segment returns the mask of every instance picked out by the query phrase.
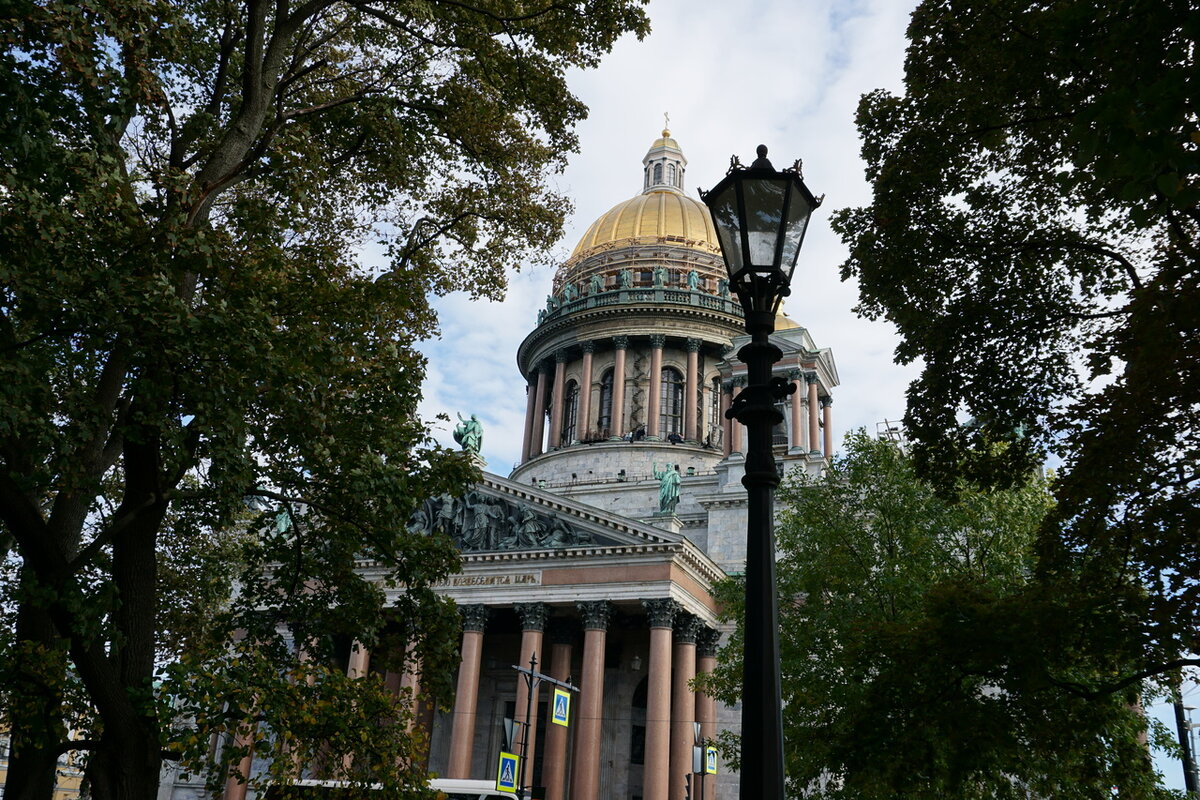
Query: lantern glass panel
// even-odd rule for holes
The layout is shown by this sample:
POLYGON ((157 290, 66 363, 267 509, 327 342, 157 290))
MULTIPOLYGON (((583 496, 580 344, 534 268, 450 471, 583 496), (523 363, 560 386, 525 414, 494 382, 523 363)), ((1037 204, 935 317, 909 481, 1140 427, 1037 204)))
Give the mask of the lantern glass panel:
POLYGON ((724 257, 731 277, 737 274, 742 269, 743 255, 741 240, 741 227, 737 207, 737 182, 730 181, 716 196, 710 196, 707 200, 719 238, 724 257))
POLYGON ((784 240, 781 261, 782 269, 790 275, 793 270, 811 214, 812 208, 802 192, 794 185, 791 190, 791 199, 788 211, 788 217, 784 231, 784 240))
POLYGON ((787 184, 787 179, 755 178, 743 180, 747 233, 751 264, 757 269, 778 269, 778 262, 776 258, 782 223, 784 200, 787 184))

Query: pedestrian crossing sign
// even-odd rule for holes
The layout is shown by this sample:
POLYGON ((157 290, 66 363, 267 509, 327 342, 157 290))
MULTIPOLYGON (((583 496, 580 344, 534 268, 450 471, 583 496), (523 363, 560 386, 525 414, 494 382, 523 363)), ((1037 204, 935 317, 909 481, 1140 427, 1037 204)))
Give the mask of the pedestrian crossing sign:
POLYGON ((705 750, 705 774, 717 774, 717 748, 712 746, 707 746, 705 750))
POLYGON ((553 708, 552 723, 567 727, 569 723, 569 716, 570 696, 568 692, 560 688, 555 688, 553 696, 553 708))
POLYGON ((519 756, 501 750, 499 757, 496 787, 497 791, 516 794, 518 790, 519 756))

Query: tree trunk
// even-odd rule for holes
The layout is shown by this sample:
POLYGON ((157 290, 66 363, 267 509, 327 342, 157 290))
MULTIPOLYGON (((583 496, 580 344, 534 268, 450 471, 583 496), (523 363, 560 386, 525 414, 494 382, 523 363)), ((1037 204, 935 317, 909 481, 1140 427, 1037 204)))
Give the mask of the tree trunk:
POLYGON ((161 767, 161 752, 155 719, 141 719, 132 722, 126 729, 113 734, 105 733, 101 740, 100 748, 89 756, 86 775, 93 800, 156 800, 161 767))
POLYGON ((16 658, 10 674, 12 683, 9 689, 12 703, 9 709, 11 752, 3 791, 6 800, 52 800, 55 788, 58 748, 67 736, 62 715, 62 682, 66 671, 64 651, 49 614, 30 597, 37 597, 31 574, 22 569, 21 583, 27 592, 18 609, 16 625, 16 658))

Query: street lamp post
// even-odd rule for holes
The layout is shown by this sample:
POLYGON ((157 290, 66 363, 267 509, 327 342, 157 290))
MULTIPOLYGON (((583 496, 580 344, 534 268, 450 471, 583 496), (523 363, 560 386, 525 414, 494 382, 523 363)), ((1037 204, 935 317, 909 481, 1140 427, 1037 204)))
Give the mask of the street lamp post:
POLYGON ((737 354, 748 369, 748 384, 733 402, 727 416, 747 426, 747 447, 743 482, 748 494, 740 790, 741 800, 785 800, 773 509, 773 493, 780 480, 772 450, 772 428, 783 420, 775 403, 793 391, 794 385, 770 373, 783 354, 769 339, 782 298, 790 293, 790 282, 811 213, 822 202, 805 187, 798 162, 788 170, 776 171, 766 157, 767 147, 759 145, 756 160, 747 169, 734 157, 727 175, 711 190, 700 194, 713 216, 731 286, 741 303, 750 340, 737 354))

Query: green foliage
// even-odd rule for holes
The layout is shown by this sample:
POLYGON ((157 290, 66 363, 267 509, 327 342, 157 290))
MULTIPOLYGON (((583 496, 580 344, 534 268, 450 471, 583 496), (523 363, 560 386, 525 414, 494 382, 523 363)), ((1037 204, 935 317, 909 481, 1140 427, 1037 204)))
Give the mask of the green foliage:
MULTIPOLYGON (((1109 598, 1123 598, 1128 610, 1109 619, 1125 628, 1096 635, 1093 656, 1122 663, 1120 674, 1080 690, 1099 691, 1196 661, 1178 655, 1200 652, 1200 547, 1200 485, 1194 475, 1200 451, 1200 270, 1200 133, 1194 108, 1200 89, 1194 64, 1200 20, 1195 4, 1177 1, 1027 3, 1016 0, 926 0, 912 15, 903 97, 877 91, 861 99, 858 120, 873 198, 871 206, 838 212, 834 225, 852 250, 842 272, 861 283, 861 313, 890 320, 900 333, 899 360, 924 362, 920 378, 910 387, 906 423, 919 469, 948 493, 960 479, 1010 485, 1050 451, 1064 462, 1055 489, 1057 512, 1044 526, 1036 568, 1049 593, 1078 595, 1075 607, 1098 608, 1109 598)), ((1090 627, 1097 621, 1083 616, 1075 624, 1090 627)))
MULTIPOLYGON (((1159 797, 1147 752, 1139 740, 1147 724, 1133 706, 1136 691, 1085 699, 1061 688, 1066 676, 1082 681, 1098 676, 1080 670, 1071 651, 1081 641, 1068 623, 1077 610, 1064 607, 1074 599, 1053 596, 1031 580, 1036 534, 1051 505, 1045 480, 1030 477, 1008 491, 961 488, 955 503, 946 500, 916 474, 910 459, 891 443, 873 440, 861 432, 848 436, 844 451, 821 477, 787 482, 780 495, 785 510, 777 530, 782 682, 787 771, 794 795, 810 790, 828 798, 1096 798, 1119 785, 1122 797, 1159 797)), ((724 700, 736 700, 740 690, 740 629, 724 649, 713 685, 724 700)), ((731 580, 719 588, 719 597, 734 619, 740 616, 742 584, 731 580)), ((736 737, 728 737, 726 748, 736 752, 736 737)))
MULTIPOLYGON (((363 765, 403 765, 397 785, 421 783, 411 755, 419 743, 403 731, 404 709, 389 710, 397 736, 385 746, 368 740, 384 701, 375 682, 336 680, 325 642, 332 635, 379 645, 401 619, 422 661, 431 701, 445 695, 453 648, 448 607, 429 589, 458 564, 448 541, 414 537, 403 526, 420 498, 459 491, 475 474, 463 456, 436 448, 416 412, 425 366, 413 343, 437 332, 427 295, 454 290, 498 297, 507 270, 539 257, 558 235, 567 204, 546 182, 576 145, 572 127, 587 111, 564 85, 567 68, 592 66, 624 32, 646 33, 646 18, 635 0, 574 0, 565 3, 321 0, 294 4, 223 0, 12 0, 0 11, 0 203, 0 539, 21 571, 4 576, 17 611, 5 634, 5 686, 45 685, 24 719, 62 714, 63 679, 86 696, 88 771, 95 798, 153 797, 162 750, 192 759, 212 733, 255 729, 261 751, 295 746, 285 711, 267 704, 312 695, 323 725, 342 715, 329 747, 363 765), (64 653, 66 678, 44 676, 16 657, 29 652, 64 653), (363 251, 385 251, 388 266, 362 266, 363 251), (234 629, 246 636, 226 667, 225 648, 234 629), (310 641, 310 667, 284 644, 310 641), (388 587, 399 593, 399 609, 381 608, 388 587), (286 531, 273 526, 280 507, 292 517, 286 531)), ((12 788, 26 753, 60 745, 8 714, 18 745, 9 787, 20 800, 36 796, 12 788)))

